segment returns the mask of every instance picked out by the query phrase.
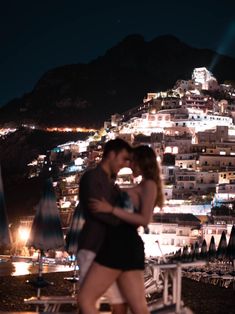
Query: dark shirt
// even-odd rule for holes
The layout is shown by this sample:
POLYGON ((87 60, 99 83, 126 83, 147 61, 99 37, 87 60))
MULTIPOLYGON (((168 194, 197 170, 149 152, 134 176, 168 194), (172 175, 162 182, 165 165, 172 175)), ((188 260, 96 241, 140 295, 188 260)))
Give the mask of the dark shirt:
POLYGON ((85 172, 80 181, 79 190, 79 197, 80 205, 83 211, 83 214, 85 219, 85 223, 81 232, 79 240, 79 249, 85 249, 90 250, 97 253, 105 237, 107 224, 117 225, 119 223, 119 219, 112 214, 100 213, 93 213, 89 207, 89 200, 92 198, 100 199, 104 198, 113 205, 115 205, 117 198, 119 194, 119 189, 109 178, 106 172, 102 169, 101 164, 95 167, 97 168, 91 169, 85 172))

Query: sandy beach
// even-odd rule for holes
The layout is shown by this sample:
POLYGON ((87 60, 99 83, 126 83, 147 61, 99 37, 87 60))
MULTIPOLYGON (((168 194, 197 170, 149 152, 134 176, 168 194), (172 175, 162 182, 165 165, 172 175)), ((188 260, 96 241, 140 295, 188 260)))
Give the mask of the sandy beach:
MULTIPOLYGON (((200 282, 196 282, 186 278, 183 278, 182 297, 185 305, 190 308, 196 314, 221 314, 223 313, 230 314, 234 313, 235 303, 235 292, 230 288, 227 289, 207 284, 200 282)), ((24 304, 23 300, 32 296, 36 296, 36 290, 25 281, 37 277, 34 275, 28 275, 13 277, 5 276, 1 277, 0 288, 0 311, 35 311, 35 306, 24 304)), ((42 295, 69 295, 73 284, 63 279, 65 278, 63 277, 72 276, 72 272, 51 273, 43 275, 45 279, 51 282, 54 282, 54 285, 42 289, 42 295)), ((76 311, 76 307, 71 305, 63 305, 60 311, 76 311)))

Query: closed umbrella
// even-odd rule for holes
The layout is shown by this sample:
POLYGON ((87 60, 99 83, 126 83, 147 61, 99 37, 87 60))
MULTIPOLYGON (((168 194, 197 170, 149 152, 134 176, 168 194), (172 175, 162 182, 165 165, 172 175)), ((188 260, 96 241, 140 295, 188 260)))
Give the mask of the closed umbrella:
POLYGON ((9 229, 8 217, 7 216, 5 203, 3 185, 1 173, 1 166, 0 168, 0 247, 5 248, 10 246, 11 244, 11 239, 9 229))
POLYGON ((227 257, 231 260, 235 260, 235 225, 233 225, 230 236, 227 248, 227 257))
POLYGON ((200 254, 199 251, 199 244, 196 240, 194 247, 195 253, 195 258, 198 259, 200 254))
POLYGON ((215 243, 214 236, 212 236, 210 242, 208 253, 208 256, 210 260, 213 260, 215 258, 216 254, 216 248, 215 243))
POLYGON ((31 229, 28 241, 27 242, 27 246, 43 251, 47 251, 51 249, 55 249, 64 248, 64 241, 61 223, 59 213, 57 206, 55 194, 51 179, 47 179, 44 188, 42 197, 36 207, 36 212, 31 229))
POLYGON ((226 257, 227 243, 225 231, 223 231, 221 235, 220 241, 217 249, 217 254, 216 254, 218 259, 222 259, 222 260, 226 257))
POLYGON ((43 280, 42 275, 42 253, 51 249, 64 249, 64 239, 61 224, 59 213, 57 206, 55 194, 51 179, 47 179, 44 186, 43 193, 38 205, 36 207, 36 212, 31 229, 30 233, 29 238, 26 244, 29 247, 33 247, 39 251, 39 267, 38 280, 34 283, 38 288, 38 298, 40 295, 40 288, 48 284, 48 283, 43 280))
POLYGON ((77 255, 78 251, 79 235, 85 221, 83 217, 83 214, 80 205, 78 204, 74 211, 73 217, 72 220, 70 227, 66 236, 66 244, 65 248, 67 252, 71 255, 77 255))
POLYGON ((207 244, 205 238, 202 243, 200 257, 201 259, 205 259, 207 256, 207 244))
POLYGON ((82 230, 83 225, 85 221, 83 215, 80 205, 81 204, 78 204, 74 211, 73 217, 68 232, 66 236, 66 244, 65 248, 66 250, 70 255, 75 257, 74 268, 74 272, 73 277, 66 277, 65 279, 73 283, 73 289, 72 294, 75 295, 76 293, 76 285, 78 280, 77 273, 77 259, 78 247, 80 231, 82 230))
POLYGON ((184 262, 188 261, 189 257, 189 249, 187 244, 186 246, 184 246, 182 254, 182 261, 186 261, 184 262))

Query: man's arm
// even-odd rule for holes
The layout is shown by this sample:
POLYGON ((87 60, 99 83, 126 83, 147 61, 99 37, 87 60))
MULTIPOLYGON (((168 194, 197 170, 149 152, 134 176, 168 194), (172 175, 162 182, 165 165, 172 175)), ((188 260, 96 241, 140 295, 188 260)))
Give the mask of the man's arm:
POLYGON ((113 225, 115 225, 119 224, 120 220, 119 218, 114 216, 113 214, 107 213, 96 213, 89 208, 89 203, 91 199, 91 198, 100 199, 105 198, 104 188, 98 177, 93 174, 95 173, 85 173, 81 179, 80 183, 79 194, 79 198, 82 199, 83 204, 87 204, 86 205, 85 207, 88 212, 89 215, 93 216, 93 218, 105 223, 113 225))

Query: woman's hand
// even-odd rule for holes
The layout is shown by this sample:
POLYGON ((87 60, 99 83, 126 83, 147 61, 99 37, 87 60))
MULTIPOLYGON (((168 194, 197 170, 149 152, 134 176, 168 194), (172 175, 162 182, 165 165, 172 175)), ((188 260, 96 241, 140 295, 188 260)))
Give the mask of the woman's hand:
POLYGON ((91 198, 89 202, 89 207, 93 210, 91 211, 95 212, 112 213, 113 211, 113 206, 109 203, 103 198, 102 199, 102 200, 91 198))

